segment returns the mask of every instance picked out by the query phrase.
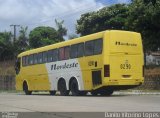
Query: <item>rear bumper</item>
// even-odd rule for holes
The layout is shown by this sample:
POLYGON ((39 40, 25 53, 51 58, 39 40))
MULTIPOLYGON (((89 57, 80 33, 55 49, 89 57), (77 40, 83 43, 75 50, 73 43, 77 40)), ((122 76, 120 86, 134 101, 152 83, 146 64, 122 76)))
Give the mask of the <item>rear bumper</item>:
POLYGON ((96 89, 93 90, 98 92, 106 89, 106 90, 109 89, 113 90, 114 91, 121 90, 125 90, 134 88, 140 86, 142 84, 137 85, 118 85, 106 86, 102 86, 96 89))
POLYGON ((144 78, 143 77, 139 79, 116 79, 104 78, 102 85, 104 87, 108 87, 106 86, 111 87, 112 87, 116 90, 122 90, 134 88, 143 84, 144 82, 144 78))
POLYGON ((135 88, 141 85, 142 84, 137 85, 119 85, 107 86, 113 89, 114 90, 125 90, 135 88))
POLYGON ((133 78, 135 79, 131 78, 133 79, 115 79, 107 78, 107 77, 103 79, 103 85, 106 86, 104 85, 108 86, 121 85, 139 85, 143 83, 144 83, 144 78, 142 77, 138 79, 133 78))

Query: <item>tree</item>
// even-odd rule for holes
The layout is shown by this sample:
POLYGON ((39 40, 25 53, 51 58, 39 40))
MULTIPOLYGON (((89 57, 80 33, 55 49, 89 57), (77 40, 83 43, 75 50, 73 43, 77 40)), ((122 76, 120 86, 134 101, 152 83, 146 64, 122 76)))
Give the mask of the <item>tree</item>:
POLYGON ((157 0, 143 0, 145 4, 153 3, 151 4, 155 5, 157 1, 157 0))
POLYGON ((27 32, 28 28, 27 26, 25 27, 20 27, 19 35, 18 40, 16 40, 14 45, 17 47, 16 51, 17 49, 17 53, 19 53, 28 49, 29 47, 28 43, 29 45, 29 40, 27 36, 27 32))
POLYGON ((108 29, 125 29, 125 24, 128 13, 128 6, 124 4, 117 4, 109 7, 105 7, 96 12, 92 12, 81 15, 80 19, 78 20, 77 21, 76 29, 78 34, 85 35, 101 31, 108 29))
POLYGON ((57 40, 58 35, 56 30, 54 28, 50 27, 40 26, 41 27, 37 27, 30 32, 29 37, 29 41, 30 47, 35 48, 51 44, 57 42, 58 42, 58 38, 57 40))
POLYGON ((14 50, 15 52, 14 48, 15 49, 11 39, 12 34, 11 36, 11 32, 0 32, 0 60, 11 59, 15 58, 14 57, 14 50))
POLYGON ((64 41, 63 35, 64 37, 67 33, 67 29, 64 27, 63 26, 64 21, 58 22, 56 19, 55 21, 57 27, 57 31, 55 28, 42 26, 37 27, 30 32, 29 37, 29 43, 31 48, 35 48, 51 44, 56 43, 62 41, 64 41))
POLYGON ((64 37, 67 33, 67 29, 64 27, 63 26, 64 20, 59 22, 55 19, 55 21, 57 28, 57 32, 59 41, 64 41, 63 35, 64 37))
POLYGON ((126 26, 128 30, 140 32, 142 35, 143 40, 144 48, 146 51, 154 51, 160 48, 160 39, 159 41, 160 33, 160 0, 157 0, 156 5, 154 6, 149 4, 145 4, 143 0, 133 0, 131 4, 129 6, 129 14, 127 19, 126 26))

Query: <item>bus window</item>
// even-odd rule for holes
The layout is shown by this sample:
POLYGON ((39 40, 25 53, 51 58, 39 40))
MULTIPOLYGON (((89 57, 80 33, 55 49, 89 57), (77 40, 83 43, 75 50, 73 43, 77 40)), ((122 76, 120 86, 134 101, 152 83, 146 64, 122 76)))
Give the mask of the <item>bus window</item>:
POLYGON ((53 60, 53 50, 49 50, 48 53, 48 62, 52 62, 53 60))
POLYGON ((43 63, 46 63, 47 61, 47 52, 43 52, 43 63))
POLYGON ((38 63, 41 64, 42 62, 42 53, 38 53, 38 63))
POLYGON ((80 43, 79 45, 78 43, 78 57, 82 57, 84 54, 84 43, 80 43))
POLYGON ((15 68, 16 74, 19 74, 20 70, 20 60, 22 59, 18 58, 15 63, 15 68))
POLYGON ((69 59, 70 57, 70 47, 68 46, 64 48, 65 55, 64 53, 64 59, 69 59))
POLYGON ((29 65, 28 64, 28 56, 26 56, 25 62, 25 66, 29 65))
POLYGON ((34 57, 34 64, 37 64, 38 62, 37 54, 34 54, 33 59, 34 57))
POLYGON ((71 45, 70 52, 70 58, 77 58, 78 54, 77 49, 78 49, 78 45, 76 43, 75 45, 71 45))
POLYGON ((53 62, 58 60, 58 49, 54 49, 53 52, 53 56, 52 54, 53 58, 53 62))
POLYGON ((26 62, 25 64, 26 60, 26 56, 22 57, 22 66, 26 66, 26 62))
POLYGON ((29 55, 29 65, 32 65, 33 63, 33 55, 29 55))
POLYGON ((59 49, 59 60, 64 60, 65 59, 64 56, 64 47, 60 48, 59 49))
POLYGON ((93 41, 89 41, 85 42, 85 56, 88 56, 93 55, 94 51, 94 41, 92 40, 93 41))
POLYGON ((95 39, 94 46, 94 54, 96 55, 97 54, 101 54, 102 52, 102 41, 103 43, 102 39, 97 39, 96 41, 95 39))
POLYGON ((57 49, 53 49, 53 50, 48 51, 48 62, 53 62, 58 60, 58 50, 57 49))

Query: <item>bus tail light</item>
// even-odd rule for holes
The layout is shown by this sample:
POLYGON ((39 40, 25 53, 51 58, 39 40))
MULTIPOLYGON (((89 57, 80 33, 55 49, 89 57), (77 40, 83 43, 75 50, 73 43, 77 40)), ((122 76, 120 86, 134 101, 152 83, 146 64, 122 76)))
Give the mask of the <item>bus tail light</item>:
POLYGON ((104 77, 110 77, 110 66, 108 65, 104 65, 104 77))

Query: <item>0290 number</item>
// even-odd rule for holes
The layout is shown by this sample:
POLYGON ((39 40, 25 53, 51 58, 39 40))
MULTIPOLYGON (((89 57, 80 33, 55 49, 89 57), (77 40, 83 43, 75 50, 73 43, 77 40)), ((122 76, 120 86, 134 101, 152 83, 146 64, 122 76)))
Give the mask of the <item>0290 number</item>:
POLYGON ((131 69, 131 64, 121 64, 120 67, 122 69, 131 69))

